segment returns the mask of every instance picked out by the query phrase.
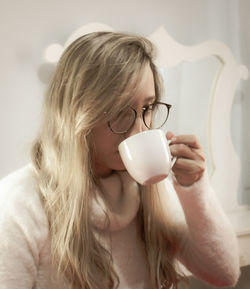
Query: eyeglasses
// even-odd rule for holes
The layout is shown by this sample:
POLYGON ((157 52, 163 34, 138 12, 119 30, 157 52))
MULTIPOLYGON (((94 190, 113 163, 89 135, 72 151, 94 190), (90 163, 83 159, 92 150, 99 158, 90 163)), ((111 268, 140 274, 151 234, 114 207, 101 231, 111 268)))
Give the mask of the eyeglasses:
MULTIPOLYGON (((152 129, 157 129, 162 127, 166 122, 168 118, 171 106, 172 105, 160 102, 156 102, 154 103, 142 108, 142 118, 144 123, 147 128, 152 129)), ((126 133, 134 126, 137 116, 137 111, 129 106, 121 111, 109 121, 108 120, 108 125, 111 131, 116 134, 122 134, 126 133)))

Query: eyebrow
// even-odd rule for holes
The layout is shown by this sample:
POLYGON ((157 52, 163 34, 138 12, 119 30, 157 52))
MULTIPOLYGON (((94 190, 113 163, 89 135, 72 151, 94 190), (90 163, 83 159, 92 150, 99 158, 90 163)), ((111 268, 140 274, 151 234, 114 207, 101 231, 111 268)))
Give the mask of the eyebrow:
MULTIPOLYGON (((143 101, 143 103, 144 105, 150 103, 150 102, 154 102, 156 100, 156 96, 154 95, 150 96, 147 96, 143 101)), ((127 106, 129 106, 133 107, 135 104, 136 106, 135 102, 132 103, 127 106)))
POLYGON ((156 100, 156 96, 150 96, 146 98, 145 101, 149 102, 150 101, 156 100))

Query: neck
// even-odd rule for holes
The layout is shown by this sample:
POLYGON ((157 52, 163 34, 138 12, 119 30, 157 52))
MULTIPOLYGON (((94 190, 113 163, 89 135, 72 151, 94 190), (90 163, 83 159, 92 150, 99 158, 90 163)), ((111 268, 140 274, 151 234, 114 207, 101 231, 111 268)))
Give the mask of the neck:
POLYGON ((140 202, 140 197, 138 185, 128 174, 127 172, 115 172, 112 176, 100 179, 101 187, 97 187, 97 198, 93 200, 92 207, 92 211, 91 218, 97 228, 102 230, 107 229, 111 231, 120 230, 125 227, 135 218, 138 211, 139 206, 140 202), (106 215, 107 214, 110 222, 107 223, 106 215))

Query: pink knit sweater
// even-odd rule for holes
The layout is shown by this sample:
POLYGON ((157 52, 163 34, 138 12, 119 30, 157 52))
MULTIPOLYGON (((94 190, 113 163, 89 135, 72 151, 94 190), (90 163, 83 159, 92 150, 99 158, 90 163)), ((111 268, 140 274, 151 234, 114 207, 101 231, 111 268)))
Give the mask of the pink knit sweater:
MULTIPOLYGON (((51 258, 48 222, 41 203, 33 176, 31 164, 2 179, 0 183, 0 289, 63 289, 68 287, 61 278, 56 278, 55 271, 51 264, 51 258)), ((161 202, 166 210, 170 210, 176 225, 176 230, 182 232, 184 248, 179 257, 180 261, 196 276, 211 284, 218 286, 232 286, 237 281, 239 273, 238 251, 236 238, 231 226, 216 199, 213 190, 209 185, 206 175, 199 181, 191 187, 183 187, 167 180, 159 184, 161 195, 161 202)), ((125 190, 121 191, 121 184, 118 173, 101 180, 103 186, 105 190, 109 206, 109 211, 99 199, 92 203, 92 218, 97 230, 104 230, 104 212, 109 213, 112 248, 112 254, 114 262, 114 267, 120 279, 119 289, 150 289, 147 262, 143 252, 142 246, 136 234, 135 220, 140 201, 137 185, 126 172, 119 173, 125 190)))

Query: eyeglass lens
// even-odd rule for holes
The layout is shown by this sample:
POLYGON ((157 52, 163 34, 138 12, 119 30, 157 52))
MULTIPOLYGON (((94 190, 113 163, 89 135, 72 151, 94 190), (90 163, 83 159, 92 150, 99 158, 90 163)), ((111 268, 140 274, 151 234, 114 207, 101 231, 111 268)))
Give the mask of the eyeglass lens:
POLYGON ((114 117, 110 122, 110 127, 114 133, 124 133, 128 131, 133 125, 135 121, 136 116, 136 112, 130 107, 126 108, 128 109, 123 110, 114 117))
MULTIPOLYGON (((149 128, 159 128, 163 126, 166 121, 168 117, 169 109, 167 105, 163 103, 157 103, 150 107, 146 108, 143 112, 143 118, 145 125, 149 128)), ((109 120, 109 125, 111 129, 114 133, 124 133, 130 130, 134 124, 136 119, 136 112, 133 108, 129 107, 126 108, 119 113, 110 121, 109 120)))
POLYGON ((149 127, 157 129, 163 126, 167 120, 169 112, 169 109, 167 105, 159 103, 160 104, 156 104, 152 111, 152 122, 150 127, 149 125, 149 127))

